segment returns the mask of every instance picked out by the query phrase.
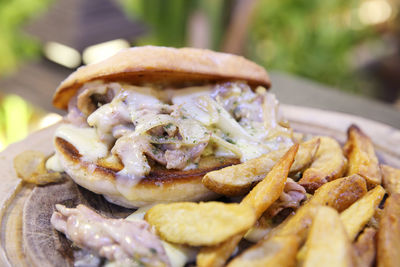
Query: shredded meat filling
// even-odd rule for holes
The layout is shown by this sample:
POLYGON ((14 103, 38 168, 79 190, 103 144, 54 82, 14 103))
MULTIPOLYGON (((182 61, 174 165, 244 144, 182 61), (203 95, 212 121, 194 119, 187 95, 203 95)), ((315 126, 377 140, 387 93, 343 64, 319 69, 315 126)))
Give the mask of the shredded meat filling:
POLYGON ((78 109, 77 104, 77 96, 75 96, 69 101, 68 106, 68 113, 65 119, 65 120, 74 125, 81 127, 87 127, 88 125, 86 120, 87 120, 86 116, 78 109))
POLYGON ((300 205, 301 201, 305 199, 306 197, 306 192, 304 188, 293 180, 294 179, 288 178, 287 179, 284 189, 279 199, 274 203, 271 206, 267 211, 269 215, 269 217, 273 217, 279 213, 281 211, 286 208, 288 208, 297 209, 300 205))
POLYGON ((121 88, 118 83, 104 84, 97 82, 87 84, 82 88, 78 94, 77 101, 77 106, 80 111, 87 117, 93 112, 100 106, 107 103, 111 102, 115 95, 121 88))
POLYGON ((58 231, 62 232, 79 247, 88 249, 96 253, 100 256, 121 264, 121 266, 134 266, 131 262, 141 263, 147 266, 169 266, 169 260, 162 244, 158 237, 153 233, 149 224, 143 220, 133 221, 129 221, 122 219, 111 219, 103 217, 92 210, 83 205, 78 205, 77 208, 66 208, 65 206, 58 204, 51 218, 51 223, 58 231))
POLYGON ((183 90, 168 91, 150 87, 139 87, 128 84, 118 83, 105 83, 98 81, 85 84, 71 101, 67 118, 73 123, 85 127, 89 126, 95 128, 99 139, 108 146, 112 154, 120 159, 124 166, 120 174, 139 180, 150 172, 148 160, 152 160, 164 166, 168 169, 181 169, 190 168, 199 162, 200 158, 206 147, 213 147, 211 153, 221 153, 226 156, 240 157, 244 161, 270 151, 287 147, 292 144, 291 131, 278 125, 280 120, 277 116, 277 102, 274 97, 267 94, 265 89, 259 88, 254 92, 246 83, 236 82, 229 82, 213 86, 204 86, 202 90, 190 88, 183 94, 179 95, 183 90), (211 140, 213 146, 208 146, 211 140))

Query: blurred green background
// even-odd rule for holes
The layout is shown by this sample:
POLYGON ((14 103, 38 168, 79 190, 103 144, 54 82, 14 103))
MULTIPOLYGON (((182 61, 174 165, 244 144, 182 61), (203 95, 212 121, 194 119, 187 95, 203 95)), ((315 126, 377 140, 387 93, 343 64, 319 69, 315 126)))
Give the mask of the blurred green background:
MULTIPOLYGON (((255 61, 270 70, 277 70, 308 78, 321 83, 333 86, 339 89, 395 103, 397 99, 393 96, 393 92, 386 93, 381 90, 379 76, 371 75, 371 69, 375 70, 385 58, 397 56, 399 50, 398 31, 398 1, 386 0, 331 0, 327 1, 313 0, 178 0, 122 0, 116 2, 130 19, 138 19, 148 27, 147 33, 130 41, 134 45, 152 44, 178 47, 189 46, 201 47, 241 54, 255 61)), ((42 43, 22 30, 24 25, 29 21, 34 20, 47 12, 48 7, 57 0, 0 0, 0 78, 6 78, 26 62, 42 57, 42 43)), ((39 122, 48 112, 23 101, 18 96, 0 95, 0 146, 19 139, 28 132, 47 124, 39 122), (20 112, 15 110, 24 110, 24 115, 20 112), (10 127, 10 120, 15 124, 10 127)), ((394 82, 386 81, 392 86, 394 82)), ((397 90, 394 94, 400 97, 397 90)))

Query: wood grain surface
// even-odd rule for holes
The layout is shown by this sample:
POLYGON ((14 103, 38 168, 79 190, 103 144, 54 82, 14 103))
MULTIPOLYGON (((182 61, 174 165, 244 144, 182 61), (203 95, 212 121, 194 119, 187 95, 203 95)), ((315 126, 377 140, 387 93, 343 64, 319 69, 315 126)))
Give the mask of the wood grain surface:
MULTIPOLYGON (((45 188, 41 187, 34 188, 21 182, 16 176, 13 166, 13 158, 24 150, 37 150, 49 155, 53 152, 52 147, 52 136, 57 124, 31 135, 23 141, 11 145, 0 154, 0 177, 1 181, 0 194, 0 266, 30 266, 34 265, 51 266, 50 262, 55 258, 64 259, 65 266, 72 266, 68 255, 60 255, 61 248, 66 245, 70 247, 70 243, 62 238, 56 231, 50 230, 55 234, 42 236, 44 245, 50 244, 50 247, 43 246, 43 251, 33 251, 31 247, 23 248, 24 241, 32 238, 30 234, 39 230, 37 228, 47 224, 40 222, 46 221, 54 208, 46 199, 45 188), (30 216, 29 211, 39 208, 43 210, 43 216, 30 216), (39 263, 37 259, 43 259, 39 263), (21 218, 30 218, 25 220, 21 218)), ((282 105, 284 114, 296 131, 315 134, 332 136, 343 144, 346 138, 346 130, 352 123, 356 124, 368 135, 372 138, 380 161, 394 167, 400 168, 400 130, 374 121, 346 114, 296 106, 282 105)), ((49 191, 56 195, 55 200, 72 206, 79 202, 88 204, 100 210, 103 214, 114 217, 124 216, 130 212, 125 209, 121 209, 105 202, 102 198, 68 182, 62 185, 58 185, 49 191)))

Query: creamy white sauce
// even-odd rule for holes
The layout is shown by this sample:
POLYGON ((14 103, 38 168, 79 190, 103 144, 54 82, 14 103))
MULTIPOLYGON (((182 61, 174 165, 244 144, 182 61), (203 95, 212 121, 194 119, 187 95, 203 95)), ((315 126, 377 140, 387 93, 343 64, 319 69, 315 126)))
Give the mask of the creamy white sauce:
POLYGON ((171 97, 171 102, 174 104, 181 105, 184 110, 194 118, 206 126, 211 126, 215 121, 209 111, 205 105, 202 106, 200 100, 199 102, 199 97, 206 96, 210 96, 213 87, 209 86, 204 86, 202 87, 191 87, 179 90, 173 90, 172 88, 169 94, 171 97))
POLYGON ((83 128, 75 126, 71 124, 63 124, 55 131, 55 137, 59 137, 65 140, 74 146, 79 152, 82 156, 82 160, 90 162, 95 162, 99 159, 105 157, 109 152, 107 145, 102 142, 99 138, 94 128, 83 128))
POLYGON ((51 171, 58 172, 63 172, 64 170, 64 169, 59 160, 59 159, 55 153, 54 155, 49 158, 46 162, 46 169, 51 171))
MULTIPOLYGON (((237 122, 221 104, 211 97, 214 87, 204 86, 206 87, 192 87, 180 90, 176 90, 168 94, 171 95, 172 103, 181 105, 186 110, 190 117, 200 122, 209 129, 218 129, 219 131, 215 132, 220 138, 212 138, 219 145, 214 155, 221 156, 239 156, 242 162, 261 156, 261 155, 280 148, 282 144, 277 144, 278 141, 289 147, 292 143, 290 136, 284 140, 279 140, 273 139, 270 143, 267 137, 270 129, 274 128, 283 132, 286 130, 278 125, 278 120, 276 112, 278 104, 274 95, 269 93, 264 90, 258 90, 258 95, 263 95, 266 103, 264 106, 268 108, 267 111, 269 122, 264 125, 262 122, 254 121, 247 125, 242 125, 237 122), (230 144, 223 142, 227 140, 230 144)), ((242 102, 251 101, 257 96, 252 92, 243 93, 240 88, 234 87, 232 90, 236 92, 242 102)), ((261 104, 258 109, 259 117, 264 116, 261 104)), ((225 100, 229 102, 229 98, 219 97, 223 104, 225 100)))
MULTIPOLYGON (((189 154, 190 148, 203 143, 212 143, 212 153, 217 156, 237 157, 243 162, 274 150, 286 148, 292 145, 291 130, 280 126, 280 117, 277 100, 273 94, 268 93, 260 88, 255 92, 245 85, 230 83, 227 88, 222 85, 212 86, 192 87, 176 90, 158 90, 147 87, 139 87, 127 85, 121 85, 122 89, 118 92, 110 103, 102 105, 88 117, 87 121, 92 128, 80 128, 70 125, 63 125, 57 130, 56 135, 65 139, 76 147, 85 160, 94 162, 98 159, 106 156, 112 145, 111 153, 120 158, 124 166, 123 170, 118 173, 123 179, 117 179, 117 188, 127 198, 130 194, 127 185, 132 186, 138 182, 151 171, 147 159, 151 150, 164 145, 175 147, 189 154), (150 132, 158 127, 164 127, 171 124, 179 133, 179 138, 166 138, 150 132), (123 127, 124 131, 117 130, 116 127, 123 127)), ((176 162, 175 166, 182 166, 178 157, 170 158, 165 156, 156 160, 172 162, 176 162)), ((183 169, 193 168, 195 162, 188 160, 183 169)), ((179 155, 171 153, 167 155, 179 155)))

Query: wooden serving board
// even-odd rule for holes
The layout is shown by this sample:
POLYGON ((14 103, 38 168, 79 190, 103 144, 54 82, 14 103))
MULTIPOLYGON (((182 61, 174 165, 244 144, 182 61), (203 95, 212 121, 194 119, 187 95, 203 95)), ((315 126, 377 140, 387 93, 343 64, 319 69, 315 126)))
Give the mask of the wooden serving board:
MULTIPOLYGON (((65 257, 66 266, 71 266, 68 256, 58 253, 56 246, 60 248, 67 246, 57 235, 45 235, 36 237, 43 240, 43 251, 34 251, 24 248, 23 240, 40 224, 34 223, 49 219, 48 215, 53 207, 47 205, 43 198, 43 191, 39 186, 36 190, 33 186, 24 184, 17 178, 13 166, 13 158, 18 154, 26 150, 37 150, 49 155, 53 153, 52 144, 52 137, 57 124, 31 135, 23 141, 11 145, 0 154, 0 225, 1 229, 0 236, 0 266, 29 266, 36 265, 40 262, 42 266, 51 266, 49 258, 65 257), (44 203, 39 205, 47 216, 31 218, 29 216, 29 210, 37 207, 37 203, 44 203), (23 218, 31 219, 24 221, 23 218), (25 209, 25 217, 23 215, 25 209)), ((374 121, 346 114, 288 105, 281 105, 285 117, 289 119, 292 127, 297 131, 308 133, 332 136, 342 143, 346 141, 346 130, 353 123, 358 125, 373 140, 380 162, 400 168, 400 130, 374 121)), ((80 189, 71 183, 66 183, 51 192, 57 195, 59 201, 65 203, 69 201, 75 202, 78 197, 78 203, 89 203, 92 207, 102 203, 107 207, 103 212, 112 216, 117 212, 119 217, 125 215, 128 211, 103 202, 102 198, 80 189), (68 188, 65 192, 76 192, 71 196, 63 193, 63 187, 68 188)))

